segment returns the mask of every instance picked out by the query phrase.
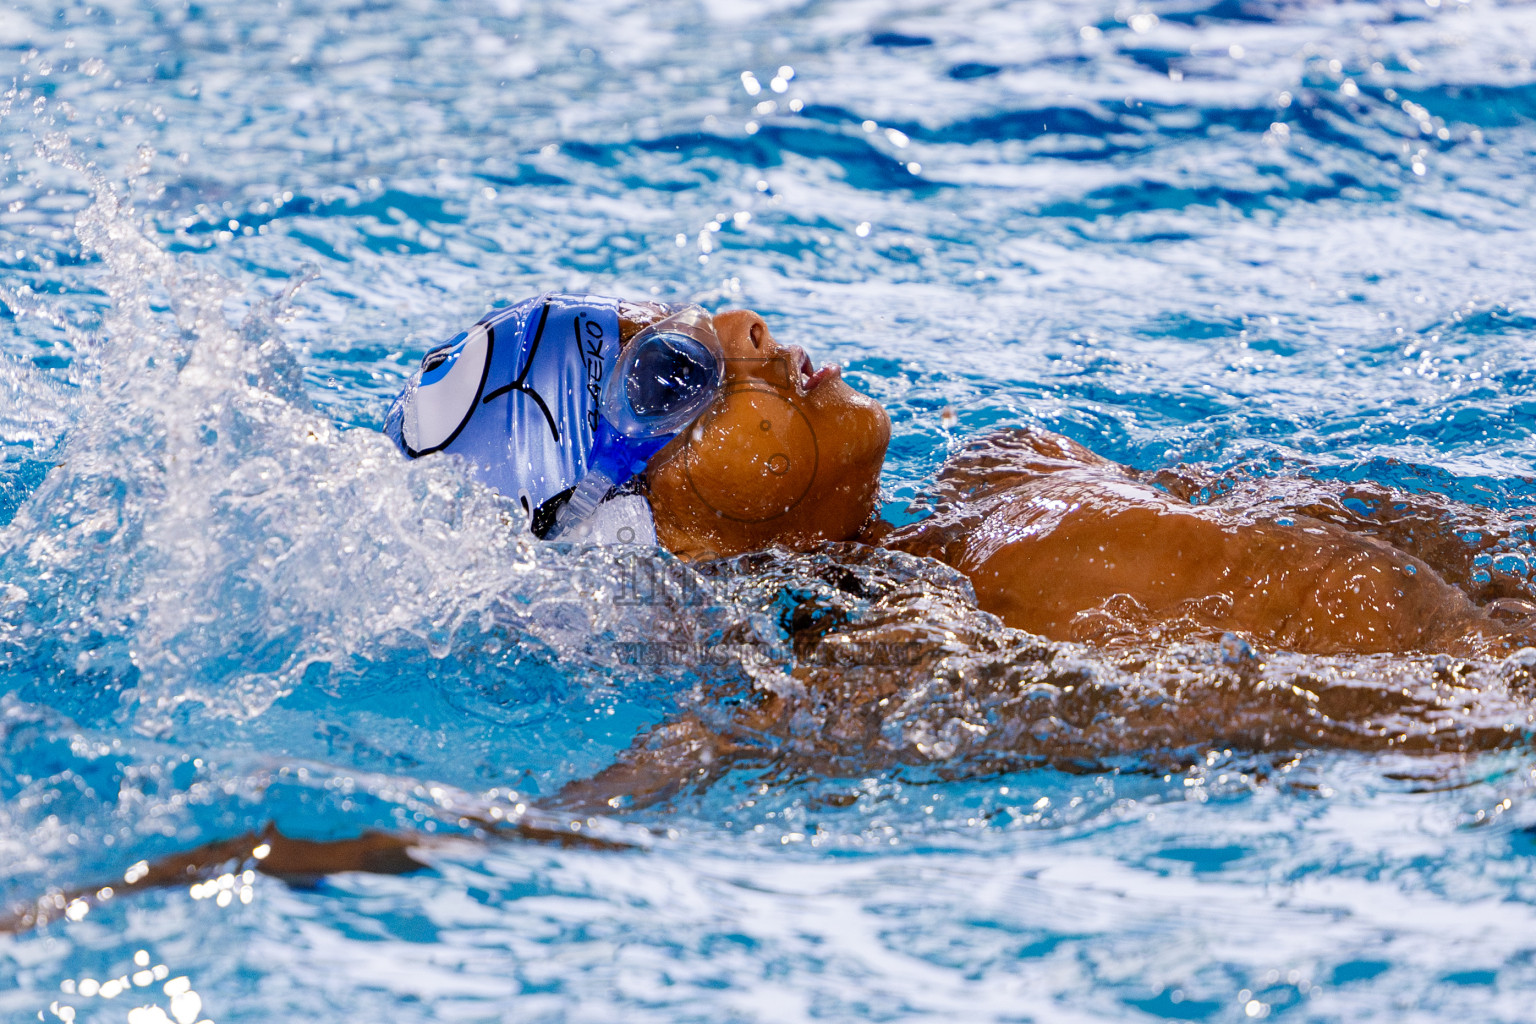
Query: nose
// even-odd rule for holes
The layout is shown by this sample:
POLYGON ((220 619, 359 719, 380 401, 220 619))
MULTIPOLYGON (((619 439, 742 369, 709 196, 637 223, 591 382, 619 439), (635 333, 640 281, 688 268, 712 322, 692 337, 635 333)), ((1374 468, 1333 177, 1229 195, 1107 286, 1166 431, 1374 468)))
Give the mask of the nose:
POLYGON ((734 383, 757 379, 780 391, 803 393, 807 379, 814 369, 806 351, 798 346, 781 345, 774 340, 763 318, 751 310, 731 310, 714 317, 715 328, 727 361, 726 378, 734 383))
POLYGON ((779 348, 762 317, 749 310, 730 310, 714 317, 716 332, 728 357, 735 358, 770 357, 778 352, 779 348))

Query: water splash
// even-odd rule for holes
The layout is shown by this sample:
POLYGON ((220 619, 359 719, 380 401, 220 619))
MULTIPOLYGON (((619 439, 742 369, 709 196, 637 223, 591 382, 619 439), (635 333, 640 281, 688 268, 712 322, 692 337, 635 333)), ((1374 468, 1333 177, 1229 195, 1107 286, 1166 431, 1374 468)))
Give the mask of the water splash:
MULTIPOLYGON (((71 691, 87 691, 92 705, 117 703, 139 732, 164 735, 188 706, 215 717, 251 718, 299 685, 307 672, 347 671, 400 645, 424 644, 440 658, 468 638, 510 629, 512 645, 543 645, 578 674, 584 659, 604 657, 581 640, 605 634, 603 619, 634 619, 636 612, 601 600, 601 586, 590 586, 591 557, 537 546, 504 501, 471 483, 447 459, 407 464, 387 440, 370 430, 342 430, 312 408, 279 324, 303 276, 232 324, 225 312, 242 287, 189 257, 170 254, 147 231, 125 188, 107 180, 59 136, 43 143, 51 159, 87 179, 92 203, 76 219, 81 248, 100 268, 95 282, 108 299, 102 322, 89 331, 71 327, 79 349, 66 428, 54 465, 0 535, 0 575, 8 582, 0 635, 7 662, 71 691)), ((45 389, 19 386, 15 416, 33 431, 60 418, 45 389)), ((11 305, 66 321, 42 297, 9 294, 11 305)))
MULTIPOLYGON (((1519 667, 1426 660, 1248 658, 1201 644, 1156 652, 1040 646, 998 629, 939 568, 848 552, 745 563, 697 579, 662 558, 533 550, 529 569, 442 544, 497 544, 496 509, 445 469, 408 468, 340 424, 375 425, 415 354, 494 303, 551 287, 686 296, 755 307, 885 401, 898 425, 889 483, 901 500, 923 487, 955 438, 1019 422, 1056 429, 1143 470, 1198 463, 1195 475, 1306 491, 1291 475, 1380 480, 1518 511, 1528 505, 1531 116, 1529 4, 1018 3, 742 5, 375 4, 271 13, 215 0, 184 9, 107 0, 87 6, 21 2, 0 27, 22 89, 0 142, 5 364, 0 370, 0 524, 26 503, 27 528, 0 533, 0 585, 23 593, 0 611, 0 673, 20 695, 0 706, 0 850, 10 894, 113 877, 139 858, 237 834, 271 819, 312 836, 457 825, 452 811, 592 773, 668 714, 705 707, 717 728, 766 692, 794 709, 731 774, 633 817, 667 836, 643 858, 466 844, 415 879, 340 878, 321 894, 257 885, 254 908, 153 892, 0 949, 0 1013, 28 1019, 56 1004, 86 1019, 123 1007, 59 985, 136 973, 138 948, 191 979, 212 1019, 500 1017, 650 1019, 757 1014, 793 993, 807 1013, 852 1018, 1016 1017, 1023 1002, 1095 1018, 1287 1015, 1339 1020, 1520 1016, 1509 1000, 1532 986, 1526 889, 1535 809, 1519 667), (186 271, 219 272, 200 311, 178 323, 169 288, 146 277, 145 349, 123 316, 103 354, 108 258, 82 252, 73 219, 95 202, 89 177, 55 164, 14 171, 46 131, 66 131, 135 209, 126 219, 186 271), (154 354, 165 385, 113 399, 94 366, 154 354), (267 302, 310 260, 323 268, 281 325, 267 302), (922 656, 834 685, 846 660, 894 660, 910 639, 922 656), (312 411, 295 396, 268 329, 298 354, 312 411), (1018 748, 1064 767, 991 775, 1018 748), (918 612, 949 632, 894 633, 881 619, 918 612), (1184 747, 1151 757, 1160 720, 1184 747), (870 711, 860 686, 899 691, 870 711), (179 593, 213 606, 198 623, 179 593)), ((1531 554, 1513 534, 1484 549, 1491 583, 1531 554)))

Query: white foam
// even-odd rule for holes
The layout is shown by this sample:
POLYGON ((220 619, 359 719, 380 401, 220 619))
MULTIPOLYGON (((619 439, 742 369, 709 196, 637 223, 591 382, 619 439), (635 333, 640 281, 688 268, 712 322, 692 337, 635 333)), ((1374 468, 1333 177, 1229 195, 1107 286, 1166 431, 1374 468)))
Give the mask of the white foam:
POLYGON ((600 504, 588 519, 572 527, 562 536, 561 540, 609 545, 628 544, 653 546, 657 543, 652 512, 648 500, 642 496, 632 494, 614 497, 600 504))

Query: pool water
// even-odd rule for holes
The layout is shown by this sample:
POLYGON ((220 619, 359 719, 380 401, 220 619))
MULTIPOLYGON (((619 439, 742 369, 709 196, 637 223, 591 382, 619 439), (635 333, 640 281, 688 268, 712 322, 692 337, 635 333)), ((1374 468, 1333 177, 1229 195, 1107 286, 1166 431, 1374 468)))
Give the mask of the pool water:
MULTIPOLYGON (((430 847, 431 870, 397 877, 343 874, 306 887, 227 875, 222 888, 176 886, 79 904, 69 915, 0 942, 0 1017, 8 1021, 1519 1021, 1536 990, 1536 769, 1523 655, 1503 664, 1268 654, 1256 662, 1217 647, 1047 648, 1001 628, 941 566, 843 549, 691 570, 644 551, 545 546, 507 527, 498 502, 441 459, 406 464, 376 431, 421 352, 488 310, 545 289, 685 299, 758 312, 891 410, 883 507, 908 519, 949 450, 1002 425, 1048 427, 1141 470, 1183 467, 1227 489, 1376 481, 1492 508, 1497 542, 1476 571, 1527 586, 1536 491, 1536 4, 1444 1, 9 3, 0 11, 0 905, 30 904, 48 893, 117 883, 136 863, 275 824, 300 838, 347 838, 373 828, 463 837, 430 847), (796 606, 859 618, 905 600, 951 634, 942 672, 898 674, 904 693, 865 743, 789 745, 654 805, 583 822, 622 850, 476 838, 473 816, 514 815, 678 715, 721 716, 731 693, 790 686, 796 606), (1027 705, 1063 675, 1110 696, 1069 758, 1027 705), (1370 693, 1378 703, 1355 719, 1298 706, 1286 688, 1370 693), (1159 708, 1212 719, 1169 745, 1152 726, 1159 708)), ((800 737, 837 736, 846 708, 807 709, 800 737)))

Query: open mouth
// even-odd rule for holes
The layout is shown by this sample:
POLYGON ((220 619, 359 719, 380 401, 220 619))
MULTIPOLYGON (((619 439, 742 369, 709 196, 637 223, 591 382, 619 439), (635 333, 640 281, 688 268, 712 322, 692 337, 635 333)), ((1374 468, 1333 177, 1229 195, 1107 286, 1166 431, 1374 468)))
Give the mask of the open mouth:
POLYGON ((831 378, 840 377, 841 369, 839 365, 829 363, 818 370, 814 366, 808 354, 801 350, 800 375, 800 386, 802 393, 809 393, 826 380, 831 378))

